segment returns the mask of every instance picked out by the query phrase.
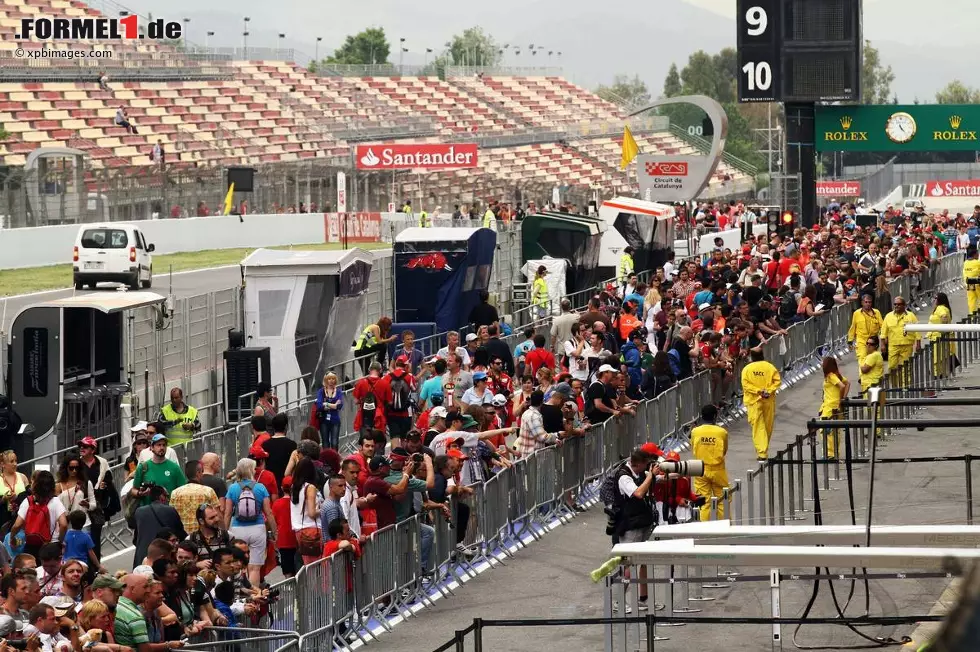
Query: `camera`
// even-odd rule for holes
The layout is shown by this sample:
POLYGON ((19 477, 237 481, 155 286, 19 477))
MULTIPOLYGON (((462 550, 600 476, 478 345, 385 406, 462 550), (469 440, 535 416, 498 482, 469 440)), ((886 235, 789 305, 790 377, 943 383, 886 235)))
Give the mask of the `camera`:
POLYGON ((411 461, 416 465, 424 463, 424 455, 421 453, 415 453, 411 457, 411 461))
POLYGON ((660 469, 666 474, 674 474, 687 477, 700 477, 704 475, 704 463, 700 460, 687 460, 685 461, 663 461, 659 462, 660 469))

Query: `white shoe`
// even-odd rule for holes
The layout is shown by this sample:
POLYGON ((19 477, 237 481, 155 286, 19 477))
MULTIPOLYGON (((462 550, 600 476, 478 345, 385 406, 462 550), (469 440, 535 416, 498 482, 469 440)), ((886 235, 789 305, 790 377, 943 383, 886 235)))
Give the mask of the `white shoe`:
MULTIPOLYGON (((620 609, 620 605, 619 605, 618 601, 613 601, 613 613, 619 613, 620 609)), ((628 603, 625 607, 624 614, 628 615, 632 613, 632 607, 628 603)))

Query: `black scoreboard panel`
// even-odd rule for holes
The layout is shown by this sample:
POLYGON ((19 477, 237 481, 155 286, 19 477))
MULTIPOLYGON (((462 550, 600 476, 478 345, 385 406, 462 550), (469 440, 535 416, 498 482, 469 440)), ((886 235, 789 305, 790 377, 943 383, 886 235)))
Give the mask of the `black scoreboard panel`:
POLYGON ((765 102, 778 100, 781 83, 780 44, 781 21, 780 6, 783 0, 738 0, 737 29, 738 64, 739 68, 738 86, 739 100, 743 102, 765 102))
POLYGON ((737 0, 738 20, 739 100, 743 102, 776 101, 801 102, 839 101, 860 101, 860 76, 863 54, 862 0, 737 0))

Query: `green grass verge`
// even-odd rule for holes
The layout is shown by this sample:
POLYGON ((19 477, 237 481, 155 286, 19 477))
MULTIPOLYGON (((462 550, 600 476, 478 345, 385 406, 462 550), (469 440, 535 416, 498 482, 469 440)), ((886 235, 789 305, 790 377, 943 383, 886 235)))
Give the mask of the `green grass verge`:
MULTIPOLYGON (((0 270, 0 297, 54 289, 69 288, 72 283, 72 268, 71 264, 7 270, 0 270)), ((161 255, 154 255, 153 262, 155 275, 163 275, 171 271, 175 272, 208 268, 240 263, 255 248, 236 248, 161 255)), ((315 243, 302 245, 271 247, 275 249, 320 250, 341 250, 341 245, 333 243, 315 243)), ((390 247, 389 243, 362 243, 354 246, 364 249, 377 249, 390 247)))

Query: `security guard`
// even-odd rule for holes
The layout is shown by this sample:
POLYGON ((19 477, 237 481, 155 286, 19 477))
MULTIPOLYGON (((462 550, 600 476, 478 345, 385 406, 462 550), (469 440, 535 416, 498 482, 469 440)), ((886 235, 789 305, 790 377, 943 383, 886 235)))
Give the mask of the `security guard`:
MULTIPOLYGON (((967 248, 966 259, 963 266, 963 272, 964 282, 966 283, 971 279, 980 279, 980 260, 978 260, 978 249, 974 245, 967 248)), ((967 289, 968 309, 970 314, 974 314, 980 306, 980 285, 971 285, 967 284, 967 289)))
POLYGON ((710 517, 710 497, 718 497, 718 520, 724 519, 724 505, 720 499, 729 484, 726 468, 726 456, 728 448, 728 433, 726 429, 715 424, 719 410, 713 405, 708 404, 701 408, 701 424, 691 431, 692 455, 704 463, 704 476, 694 478, 694 493, 707 498, 709 502, 700 507, 700 521, 708 521, 710 517))
POLYGON ((423 228, 432 227, 432 221, 427 211, 426 212, 423 207, 419 214, 418 226, 423 228))
POLYGON ((548 274, 547 266, 540 265, 537 270, 535 278, 532 285, 532 305, 534 306, 536 319, 543 319, 548 315, 549 309, 549 298, 548 287, 544 277, 548 274))
POLYGON ((401 212, 405 214, 409 214, 413 213, 413 211, 410 200, 405 200, 405 202, 401 210, 401 212))
POLYGON ((874 297, 869 294, 862 294, 861 299, 861 308, 853 314, 847 338, 855 347, 856 359, 860 365, 867 353, 865 343, 870 336, 880 336, 883 318, 879 310, 873 307, 874 297))
MULTIPOLYGON (((918 323, 917 317, 911 312, 907 310, 906 300, 900 296, 896 296, 893 301, 893 311, 888 313, 883 320, 882 328, 880 337, 882 349, 887 349, 889 369, 900 369, 906 360, 911 358, 914 350, 918 348, 920 344, 919 336, 915 333, 905 334, 905 325, 918 323)), ((902 379, 903 384, 906 379, 902 379)))
POLYGON ((632 255, 635 252, 631 245, 624 248, 624 249, 617 268, 617 283, 623 290, 625 295, 625 288, 630 277, 634 272, 634 261, 632 255))
POLYGON ((495 202, 491 201, 488 205, 483 217, 483 222, 482 224, 483 228, 488 228, 494 231, 497 231, 496 216, 494 209, 495 202))
POLYGON ((751 350, 751 363, 743 369, 741 377, 743 396, 743 402, 747 409, 747 418, 752 431, 752 437, 758 460, 763 461, 768 459, 769 443, 773 432, 775 408, 775 394, 781 384, 781 377, 775 366, 765 360, 762 351, 751 350))
POLYGON ((879 338, 875 336, 871 336, 866 341, 866 349, 867 353, 863 359, 859 361, 859 367, 860 373, 859 378, 861 386, 862 395, 866 395, 869 388, 880 384, 882 378, 884 373, 884 360, 879 350, 880 346, 880 342, 879 338))
POLYGON ((189 442, 193 438, 193 434, 201 429, 197 409, 184 403, 182 390, 178 387, 173 387, 170 393, 170 403, 164 405, 161 409, 158 421, 166 423, 167 427, 166 435, 169 445, 189 442))

